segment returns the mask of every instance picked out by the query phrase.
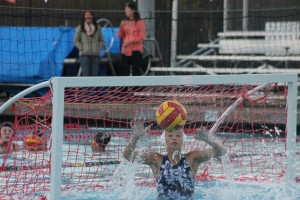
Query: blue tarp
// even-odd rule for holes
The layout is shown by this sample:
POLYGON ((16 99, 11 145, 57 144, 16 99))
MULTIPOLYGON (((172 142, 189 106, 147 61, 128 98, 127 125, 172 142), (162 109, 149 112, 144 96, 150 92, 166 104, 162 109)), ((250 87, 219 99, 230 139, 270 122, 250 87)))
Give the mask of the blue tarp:
MULTIPOLYGON (((0 27, 0 83, 37 83, 41 81, 47 80, 55 76, 61 76, 63 69, 64 59, 68 57, 75 47, 73 41, 75 31, 75 27, 0 27)), ((109 46, 113 34, 114 36, 114 41, 113 46, 110 50, 111 54, 120 54, 120 41, 117 35, 117 28, 101 28, 106 45, 109 46)), ((100 56, 104 56, 104 52, 102 49, 100 56)))

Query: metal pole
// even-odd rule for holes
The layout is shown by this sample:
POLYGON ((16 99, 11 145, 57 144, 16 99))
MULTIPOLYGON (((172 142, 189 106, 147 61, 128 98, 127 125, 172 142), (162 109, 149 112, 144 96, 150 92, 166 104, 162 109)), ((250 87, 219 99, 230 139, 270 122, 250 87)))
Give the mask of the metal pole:
POLYGON ((243 26, 242 24, 243 28, 243 31, 247 31, 248 29, 248 23, 249 7, 249 1, 247 0, 243 0, 243 26))
POLYGON ((155 37, 155 1, 143 0, 139 0, 138 3, 138 10, 142 19, 145 19, 146 29, 148 37, 155 37))
POLYGON ((53 82, 53 97, 52 102, 53 106, 52 125, 52 131, 51 135, 52 139, 51 156, 51 163, 50 174, 51 172, 50 181, 50 200, 57 200, 61 198, 61 193, 62 161, 62 155, 63 135, 63 131, 64 109, 64 89, 59 83, 59 79, 54 78, 52 84, 53 82))
POLYGON ((215 123, 211 129, 209 130, 208 135, 213 134, 217 131, 217 129, 222 122, 223 124, 224 119, 230 114, 231 114, 233 110, 243 102, 243 99, 253 94, 258 91, 263 89, 264 88, 269 87, 274 83, 266 83, 261 85, 260 85, 249 91, 243 97, 239 97, 230 107, 228 107, 218 120, 215 123))
POLYGON ((19 93, 11 98, 3 104, 0 108, 0 114, 1 114, 7 109, 14 103, 18 101, 21 98, 33 92, 43 88, 50 87, 50 83, 49 81, 45 81, 38 84, 32 86, 19 93))
POLYGON ((175 67, 176 63, 176 57, 177 45, 176 47, 177 39, 177 28, 178 10, 178 0, 173 0, 172 5, 172 16, 171 33, 171 54, 170 61, 171 67, 175 67))
POLYGON ((295 183, 296 173, 296 160, 297 158, 296 153, 297 149, 296 138, 297 114, 297 98, 298 86, 297 88, 298 78, 296 74, 293 80, 291 80, 288 84, 288 95, 287 104, 288 108, 287 121, 287 127, 286 148, 287 161, 286 170, 286 176, 287 182, 291 183, 295 183))
MULTIPOLYGON (((138 10, 142 19, 144 19, 146 26, 147 38, 155 38, 155 1, 143 0, 139 0, 138 3, 138 10)), ((153 43, 151 42, 144 41, 143 46, 144 44, 145 49, 149 50, 147 52, 147 53, 151 53, 152 56, 155 57, 155 47, 153 43)))
POLYGON ((223 17, 223 32, 226 32, 228 29, 228 20, 227 22, 228 18, 228 0, 224 0, 224 4, 223 17))

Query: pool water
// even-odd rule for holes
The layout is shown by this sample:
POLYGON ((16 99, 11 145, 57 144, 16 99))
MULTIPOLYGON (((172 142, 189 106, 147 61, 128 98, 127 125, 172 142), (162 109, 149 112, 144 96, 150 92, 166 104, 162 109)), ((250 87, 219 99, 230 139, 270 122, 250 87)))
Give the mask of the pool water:
MULTIPOLYGON (((155 187, 141 186, 136 186, 136 173, 142 166, 138 163, 130 163, 123 161, 118 165, 109 165, 106 170, 99 173, 97 166, 93 167, 85 167, 77 169, 73 167, 63 169, 64 173, 72 176, 72 178, 62 178, 62 184, 68 186, 72 185, 77 188, 82 187, 77 183, 80 183, 80 179, 84 179, 85 183, 94 181, 93 177, 103 179, 103 184, 108 188, 100 189, 94 188, 96 192, 90 191, 67 190, 62 192, 62 199, 65 200, 115 200, 140 200, 155 200, 157 195, 155 187), (86 179, 81 175, 85 175, 89 178, 86 179), (101 177, 98 176, 95 172, 98 172, 101 177), (76 176, 77 172, 81 176, 76 176), (110 173, 115 170, 114 174, 110 173)), ((221 160, 226 166, 225 172, 228 179, 215 181, 197 181, 194 194, 196 199, 221 200, 233 199, 240 200, 244 199, 281 200, 292 200, 300 199, 300 183, 290 183, 283 178, 280 183, 269 183, 243 182, 233 181, 234 171, 234 167, 225 158, 221 160)), ((24 159, 29 163, 37 164, 42 154, 31 154, 29 157, 25 151, 19 151, 16 157, 12 154, 5 163, 12 166, 17 158, 24 163, 24 159)), ((85 144, 80 145, 76 144, 64 144, 63 149, 66 151, 84 152, 88 155, 92 155, 90 147, 85 144)), ((111 142, 112 148, 108 150, 107 154, 113 159, 116 152, 116 148, 124 149, 124 146, 119 146, 125 144, 125 138, 117 143, 111 142)), ((75 156, 73 162, 85 162, 99 160, 99 157, 91 156, 75 156)), ((49 182, 50 178, 47 174, 42 177, 37 178, 44 182, 49 182)), ((30 173, 35 174, 28 169, 25 174, 18 174, 19 177, 25 176, 30 177, 30 173)), ((50 152, 43 153, 43 159, 48 159, 50 152)), ((38 191, 33 195, 44 195, 44 191, 38 191)), ((106 155, 100 155, 100 159, 106 159, 106 155)), ((5 186, 6 182, 2 181, 0 187, 5 186)), ((20 184, 31 184, 29 182, 20 184)))
MULTIPOLYGON (((254 183, 241 183, 237 182, 217 181, 205 181, 203 182, 198 182, 195 188, 195 192, 194 194, 195 200, 199 199, 216 200, 260 200, 295 200, 300 199, 300 189, 299 184, 289 184, 285 183, 277 184, 271 184, 267 183, 263 184, 254 183)), ((64 200, 82 199, 83 200, 110 200, 114 199, 123 200, 156 200, 156 188, 142 187, 132 187, 134 188, 125 191, 125 190, 121 193, 114 191, 103 191, 96 193, 68 194, 63 195, 62 198, 64 200)))
MULTIPOLYGON (((264 200, 292 200, 300 199, 300 183, 290 183, 284 180, 284 176, 280 183, 271 183, 243 182, 233 181, 235 170, 234 168, 225 156, 222 160, 226 167, 225 171, 227 178, 226 180, 210 181, 196 181, 195 193, 194 194, 195 199, 220 200, 241 200, 248 199, 255 200, 259 199, 264 200)), ((157 198, 156 187, 140 186, 135 185, 136 172, 142 167, 140 163, 130 163, 123 161, 117 168, 115 173, 110 176, 109 185, 112 186, 108 190, 104 190, 94 193, 86 193, 84 192, 80 194, 76 193, 74 195, 70 192, 62 194, 62 199, 67 200, 75 199, 98 200, 110 200, 114 199, 121 200, 153 200, 157 198)), ((278 145, 277 148, 282 151, 283 147, 282 147, 278 145)), ((122 140, 118 145, 123 144, 122 140)), ((154 140, 154 137, 150 138, 154 140)))

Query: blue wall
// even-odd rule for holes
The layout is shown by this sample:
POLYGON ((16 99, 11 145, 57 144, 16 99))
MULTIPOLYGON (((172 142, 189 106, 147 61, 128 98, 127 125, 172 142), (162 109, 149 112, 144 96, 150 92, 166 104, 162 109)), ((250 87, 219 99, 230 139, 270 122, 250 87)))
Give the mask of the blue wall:
MULTIPOLYGON (((75 27, 0 27, 0 83, 37 83, 41 81, 47 80, 55 76, 62 76, 64 59, 68 57, 71 52, 76 52, 73 40, 75 31, 75 27)), ((109 46, 113 34, 114 36, 114 42, 110 52, 112 54, 120 54, 120 41, 117 35, 117 28, 103 28, 102 31, 106 45, 109 46)), ((104 47, 100 53, 101 58, 104 54, 104 47)))

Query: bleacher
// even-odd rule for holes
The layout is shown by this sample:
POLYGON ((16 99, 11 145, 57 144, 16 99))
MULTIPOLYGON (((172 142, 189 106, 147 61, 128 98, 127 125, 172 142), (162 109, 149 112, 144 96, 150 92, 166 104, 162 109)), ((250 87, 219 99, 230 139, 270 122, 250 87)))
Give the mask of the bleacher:
POLYGON ((299 22, 266 22, 264 31, 231 31, 218 33, 218 39, 211 43, 201 43, 196 46, 205 53, 190 55, 178 55, 177 58, 179 61, 205 62, 209 61, 213 62, 213 67, 207 67, 202 64, 196 64, 192 67, 181 67, 179 64, 178 67, 151 68, 151 72, 170 72, 193 73, 221 74, 232 73, 299 73, 300 70, 289 68, 289 62, 300 62, 300 57, 299 22), (255 62, 259 64, 254 67, 239 68, 238 63, 240 62, 255 62), (221 62, 228 62, 235 63, 233 68, 219 68, 217 64, 221 62), (284 68, 277 68, 269 63, 271 62, 284 62, 285 66, 284 68))

